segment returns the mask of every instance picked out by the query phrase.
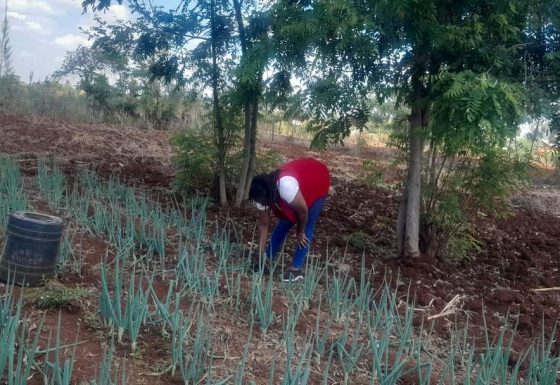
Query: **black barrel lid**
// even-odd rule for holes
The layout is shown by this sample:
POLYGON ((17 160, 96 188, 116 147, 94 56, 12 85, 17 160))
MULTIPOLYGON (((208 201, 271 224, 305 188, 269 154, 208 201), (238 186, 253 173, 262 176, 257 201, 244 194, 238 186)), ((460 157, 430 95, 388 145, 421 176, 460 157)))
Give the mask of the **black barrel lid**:
POLYGON ((38 224, 44 224, 63 225, 63 221, 61 218, 47 214, 37 212, 23 211, 18 211, 12 215, 16 218, 21 219, 30 222, 38 224))

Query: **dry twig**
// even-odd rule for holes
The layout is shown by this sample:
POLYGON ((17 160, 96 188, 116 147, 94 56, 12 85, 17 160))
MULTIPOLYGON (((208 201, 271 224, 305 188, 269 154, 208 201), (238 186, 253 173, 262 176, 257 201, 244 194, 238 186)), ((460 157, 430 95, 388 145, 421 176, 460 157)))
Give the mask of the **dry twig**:
POLYGON ((560 287, 551 287, 547 288, 541 288, 531 289, 531 291, 536 292, 542 292, 555 291, 559 291, 560 289, 560 287))
POLYGON ((457 294, 453 298, 449 303, 447 303, 440 313, 427 317, 427 320, 430 320, 440 318, 454 313, 458 310, 458 306, 457 306, 462 299, 463 301, 463 296, 461 296, 457 294))

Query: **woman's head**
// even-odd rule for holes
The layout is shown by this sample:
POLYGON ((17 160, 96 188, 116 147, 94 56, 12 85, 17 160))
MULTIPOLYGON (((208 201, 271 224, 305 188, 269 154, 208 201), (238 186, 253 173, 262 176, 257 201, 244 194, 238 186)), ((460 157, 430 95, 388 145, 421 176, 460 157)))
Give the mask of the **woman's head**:
POLYGON ((267 207, 271 207, 277 203, 278 197, 278 191, 276 181, 278 175, 278 171, 275 171, 270 174, 258 175, 253 178, 251 184, 249 194, 249 199, 267 207))

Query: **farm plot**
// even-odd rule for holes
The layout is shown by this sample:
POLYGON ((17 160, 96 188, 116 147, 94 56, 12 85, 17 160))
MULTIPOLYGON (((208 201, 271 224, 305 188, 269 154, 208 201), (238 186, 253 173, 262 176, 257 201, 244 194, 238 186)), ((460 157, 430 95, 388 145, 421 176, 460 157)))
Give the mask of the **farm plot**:
MULTIPOLYGON (((302 284, 282 285, 277 278, 283 267, 282 259, 272 274, 252 273, 248 265, 254 222, 249 210, 218 212, 205 197, 176 202, 171 195, 156 199, 162 187, 124 171, 120 180, 110 175, 106 166, 118 160, 123 166, 116 169, 128 170, 128 158, 120 156, 92 160, 95 167, 71 167, 52 158, 3 157, 0 178, 0 221, 15 210, 29 208, 63 216, 66 228, 57 278, 40 289, 1 286, 0 315, 2 349, 0 359, 1 381, 10 384, 360 384, 507 383, 556 384, 559 367, 556 318, 550 311, 559 304, 555 292, 533 293, 530 288, 555 285, 554 245, 543 245, 539 251, 520 247, 520 240, 534 244, 538 239, 530 234, 543 231, 552 240, 558 225, 550 221, 541 223, 522 213, 502 221, 480 223, 488 247, 475 256, 474 264, 456 267, 423 260, 401 265, 388 258, 391 245, 390 223, 398 199, 394 192, 368 188, 336 174, 337 198, 331 200, 317 233, 327 235, 318 241, 302 284), (361 245, 344 237, 363 230, 361 245), (528 266, 524 275, 515 272, 528 266), (143 182, 133 188, 129 182, 143 182), (513 254, 506 260, 503 251, 513 254)), ((342 158, 334 153, 322 153, 332 164, 342 158)), ((305 153, 303 148, 290 150, 305 153)))

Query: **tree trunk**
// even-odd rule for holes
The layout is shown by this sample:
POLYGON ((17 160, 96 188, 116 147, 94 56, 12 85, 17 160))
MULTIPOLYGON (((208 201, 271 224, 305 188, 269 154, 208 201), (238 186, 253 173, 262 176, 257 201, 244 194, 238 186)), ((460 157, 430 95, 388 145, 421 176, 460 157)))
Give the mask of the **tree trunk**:
MULTIPOLYGON (((254 166, 256 150, 256 135, 259 99, 258 91, 251 97, 244 101, 245 123, 243 156, 235 200, 235 207, 240 207, 247 195, 249 190, 254 166)), ((242 55, 246 54, 249 47, 249 43, 246 37, 242 15, 241 4, 239 0, 233 0, 233 2, 240 40, 242 55)), ((255 86, 258 90, 262 81, 262 71, 255 74, 257 83, 255 86)))
POLYGON ((249 102, 245 102, 245 124, 244 141, 243 156, 239 178, 237 188, 235 203, 235 207, 240 207, 244 199, 248 176, 251 163, 251 135, 252 131, 251 118, 252 115, 251 110, 251 105, 249 102))
POLYGON ((413 112, 411 119, 409 138, 409 167, 406 192, 407 192, 406 217, 403 254, 404 257, 420 257, 419 242, 421 190, 421 169, 423 145, 421 118, 421 110, 413 112))
POLYGON ((213 102, 214 124, 215 137, 217 141, 218 159, 218 169, 220 204, 222 206, 226 206, 228 202, 227 198, 226 183, 225 158, 226 148, 223 125, 221 116, 219 96, 219 86, 218 82, 219 76, 219 69, 217 63, 215 31, 215 0, 213 0, 211 6, 212 16, 211 14, 212 31, 211 44, 212 66, 212 80, 213 102))
MULTIPOLYGON (((253 101, 251 121, 251 134, 250 138, 249 149, 250 155, 249 164, 245 186, 245 190, 244 194, 243 199, 247 199, 249 194, 250 187, 252 178, 254 173, 256 157, 256 145, 258 118, 258 114, 259 100, 257 95, 253 101)), ((258 79, 260 83, 261 77, 259 74, 258 79)))
POLYGON ((274 142, 275 126, 275 122, 276 120, 274 114, 272 117, 272 120, 273 118, 272 123, 271 138, 271 142, 274 142))
POLYGON ((236 22, 237 22, 240 41, 241 46, 242 54, 246 52, 247 48, 247 43, 244 26, 242 14, 241 4, 239 0, 233 0, 233 2, 235 13, 236 22))
POLYGON ((420 256, 419 238, 420 228, 421 190, 421 186, 423 143, 423 127, 428 125, 428 116, 424 98, 425 89, 422 80, 425 71, 427 59, 418 47, 415 51, 415 58, 411 81, 412 87, 409 138, 408 176, 399 213, 397 224, 397 248, 398 256, 402 258, 416 258, 420 256))
POLYGON ((396 234, 397 240, 397 254, 398 258, 403 257, 404 253, 405 243, 406 219, 408 196, 407 186, 406 184, 402 195, 398 213, 396 234))

